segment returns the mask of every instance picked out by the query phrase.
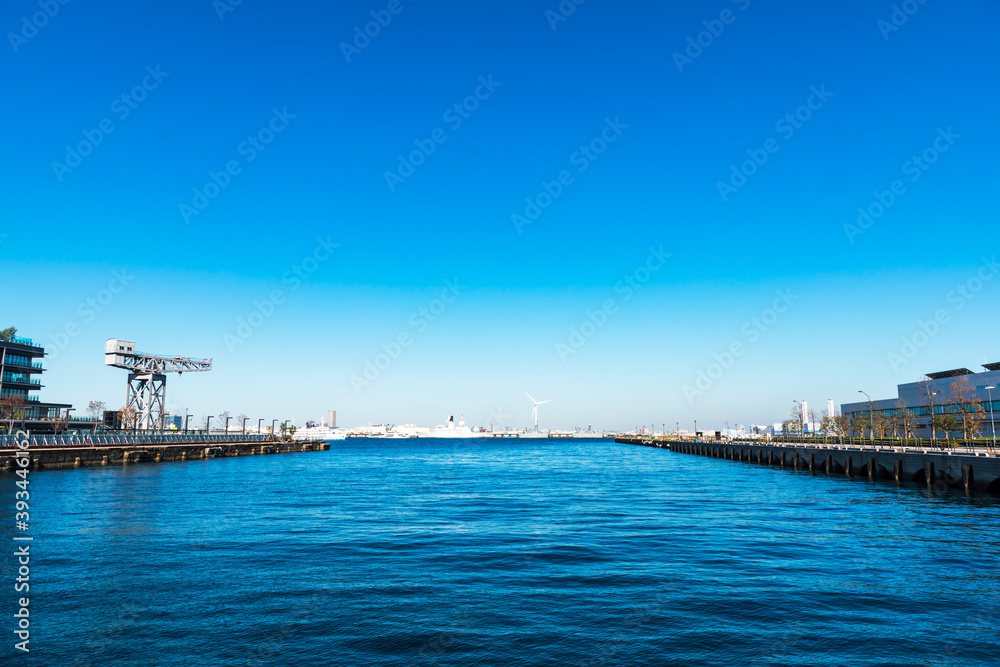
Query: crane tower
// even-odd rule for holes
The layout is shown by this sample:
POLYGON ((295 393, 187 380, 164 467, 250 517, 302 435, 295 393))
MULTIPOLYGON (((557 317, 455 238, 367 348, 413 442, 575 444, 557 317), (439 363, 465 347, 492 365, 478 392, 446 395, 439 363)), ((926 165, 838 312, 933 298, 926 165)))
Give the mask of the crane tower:
POLYGON ((197 359, 186 357, 168 357, 136 352, 134 342, 116 339, 107 339, 105 350, 105 365, 123 369, 130 371, 128 381, 126 407, 135 410, 136 418, 136 429, 151 430, 162 426, 165 410, 165 395, 166 373, 201 372, 212 370, 212 359, 197 359))

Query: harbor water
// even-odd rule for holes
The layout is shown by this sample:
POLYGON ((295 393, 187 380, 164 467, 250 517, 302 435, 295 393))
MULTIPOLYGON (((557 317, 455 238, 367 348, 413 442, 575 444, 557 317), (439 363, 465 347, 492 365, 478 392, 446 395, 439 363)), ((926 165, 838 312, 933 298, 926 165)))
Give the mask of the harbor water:
MULTIPOLYGON (((913 487, 821 476, 596 440, 355 440, 333 442, 331 451, 31 473, 31 653, 15 655, 19 664, 44 666, 425 665, 997 665, 1000 651, 1000 502, 913 487)), ((11 545, 15 476, 3 475, 0 514, 11 545)), ((7 613, 5 656, 13 663, 12 617, 7 613)), ((17 598, 9 585, 3 604, 12 613, 17 598)), ((5 570, 13 582, 16 559, 8 555, 5 570)))

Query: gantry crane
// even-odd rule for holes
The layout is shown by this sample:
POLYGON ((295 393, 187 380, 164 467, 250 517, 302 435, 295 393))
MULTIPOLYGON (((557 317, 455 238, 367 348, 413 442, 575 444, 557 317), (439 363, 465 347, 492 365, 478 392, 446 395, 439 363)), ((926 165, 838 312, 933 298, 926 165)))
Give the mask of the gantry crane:
POLYGON ((136 428, 146 430, 162 428, 165 414, 165 397, 166 373, 201 372, 212 370, 212 359, 197 359, 186 357, 168 357, 135 352, 135 342, 116 339, 107 339, 105 351, 105 365, 123 369, 130 371, 128 382, 126 408, 134 410, 136 418, 136 428))

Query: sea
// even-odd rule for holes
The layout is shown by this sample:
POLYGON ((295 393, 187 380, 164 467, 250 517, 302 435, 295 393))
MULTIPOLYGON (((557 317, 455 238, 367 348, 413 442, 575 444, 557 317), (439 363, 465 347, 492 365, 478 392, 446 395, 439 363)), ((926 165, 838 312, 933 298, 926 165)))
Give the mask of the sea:
POLYGON ((0 513, 6 544, 2 664, 50 666, 425 665, 678 665, 1000 665, 1000 501, 910 486, 837 478, 596 440, 351 440, 332 442, 330 451, 30 473, 30 653, 16 650, 14 533, 14 475, 0 475, 0 513))

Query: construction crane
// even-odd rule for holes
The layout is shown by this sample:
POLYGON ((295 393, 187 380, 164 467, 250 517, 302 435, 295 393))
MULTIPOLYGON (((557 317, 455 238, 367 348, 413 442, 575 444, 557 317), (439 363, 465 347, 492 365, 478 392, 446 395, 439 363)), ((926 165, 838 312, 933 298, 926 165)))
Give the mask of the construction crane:
POLYGON ((105 365, 129 370, 126 410, 133 409, 136 417, 136 428, 145 430, 162 429, 165 416, 165 397, 166 373, 201 372, 212 370, 212 359, 198 359, 186 357, 171 357, 154 355, 135 351, 135 342, 116 339, 107 339, 105 350, 105 365))

